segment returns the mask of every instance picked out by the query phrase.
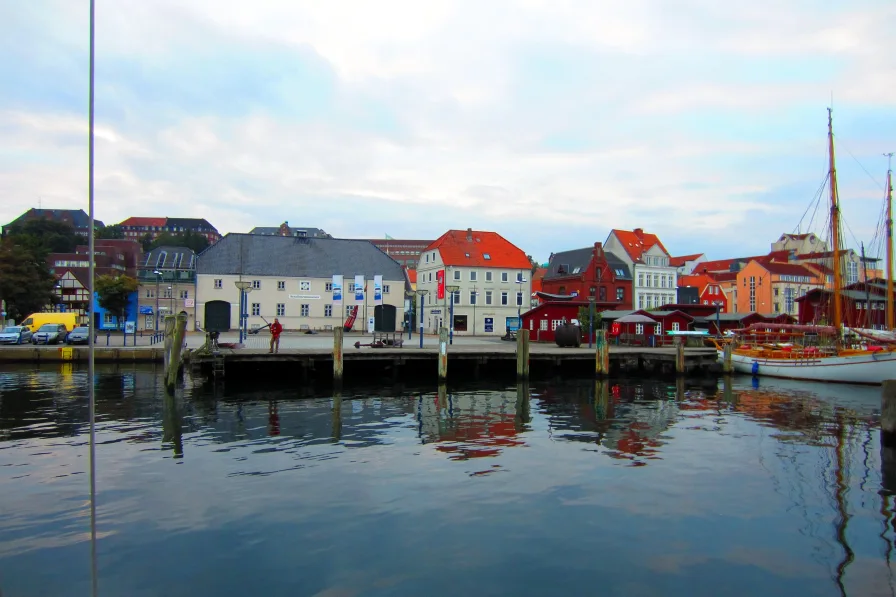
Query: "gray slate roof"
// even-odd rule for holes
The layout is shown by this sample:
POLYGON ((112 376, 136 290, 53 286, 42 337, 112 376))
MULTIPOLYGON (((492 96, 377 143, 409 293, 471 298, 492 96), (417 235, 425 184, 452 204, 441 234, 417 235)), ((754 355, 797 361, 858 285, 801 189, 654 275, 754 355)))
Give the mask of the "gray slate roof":
POLYGON ((374 275, 382 275, 384 280, 401 281, 405 279, 401 265, 369 241, 322 238, 302 238, 230 233, 200 254, 197 261, 197 274, 247 275, 320 278, 327 278, 340 273, 349 281, 357 274, 363 274, 366 279, 372 279, 374 275))
POLYGON ((188 270, 193 269, 195 262, 195 254, 193 250, 187 247, 175 246, 162 246, 154 249, 145 255, 139 265, 139 267, 145 269, 149 268, 164 269, 179 269, 188 270))
MULTIPOLYGON (((546 279, 576 275, 584 271, 591 262, 594 247, 586 247, 579 249, 566 251, 553 254, 548 265, 548 271, 545 276, 546 279), (566 273, 559 273, 560 265, 564 267, 566 273)), ((612 253, 604 251, 605 257, 609 266, 614 270, 621 270, 624 274, 615 276, 619 280, 631 280, 632 278, 629 268, 622 260, 612 253)))

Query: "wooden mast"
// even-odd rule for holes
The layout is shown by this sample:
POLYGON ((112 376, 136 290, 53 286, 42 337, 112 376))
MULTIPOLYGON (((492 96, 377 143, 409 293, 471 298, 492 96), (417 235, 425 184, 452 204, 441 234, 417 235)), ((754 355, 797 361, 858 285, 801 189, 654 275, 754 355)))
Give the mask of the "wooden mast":
POLYGON ((887 282, 886 325, 888 330, 893 330, 896 326, 896 321, 894 321, 894 300, 893 241, 892 192, 893 194, 891 159, 894 154, 889 152, 888 157, 887 190, 887 199, 886 246, 887 264, 886 276, 887 282))
POLYGON ((833 324, 839 339, 842 321, 841 297, 840 292, 842 284, 841 275, 840 228, 839 230, 840 218, 834 151, 834 143, 832 125, 832 110, 828 108, 829 165, 830 185, 830 195, 831 205, 830 210, 833 264, 833 324))

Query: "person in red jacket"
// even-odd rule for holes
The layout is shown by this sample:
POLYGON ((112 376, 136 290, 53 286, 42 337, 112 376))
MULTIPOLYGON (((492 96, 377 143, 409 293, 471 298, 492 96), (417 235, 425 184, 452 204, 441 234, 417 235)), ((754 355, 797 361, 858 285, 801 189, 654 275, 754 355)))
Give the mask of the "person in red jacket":
POLYGON ((277 318, 275 317, 273 322, 270 326, 271 335, 270 348, 269 353, 279 352, 279 347, 280 335, 283 329, 277 318))

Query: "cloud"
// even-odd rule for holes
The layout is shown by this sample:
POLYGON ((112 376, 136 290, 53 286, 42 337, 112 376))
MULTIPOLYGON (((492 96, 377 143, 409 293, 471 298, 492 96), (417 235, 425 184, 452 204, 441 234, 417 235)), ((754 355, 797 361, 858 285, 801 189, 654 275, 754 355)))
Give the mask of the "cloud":
MULTIPOLYGON (((687 0, 672 7, 658 0, 526 2, 411 1, 304 3, 270 1, 253 5, 232 1, 123 0, 97 9, 97 216, 109 223, 134 215, 203 216, 224 232, 288 222, 324 228, 335 235, 434 238, 450 227, 495 229, 537 257, 604 239, 611 228, 643 227, 659 234, 673 253, 708 251, 717 258, 762 250, 781 233, 795 228, 825 174, 826 108, 833 90, 839 151, 839 171, 844 214, 857 236, 868 244, 876 226, 885 162, 880 153, 894 149, 896 57, 885 49, 896 11, 892 4, 872 0, 822 8, 809 1, 722 6, 709 0, 687 0)), ((7 91, 0 99, 0 218, 7 222, 30 206, 79 207, 86 206, 86 10, 60 0, 49 7, 15 6, 0 30, 0 48, 9 59, 0 65, 7 91)))

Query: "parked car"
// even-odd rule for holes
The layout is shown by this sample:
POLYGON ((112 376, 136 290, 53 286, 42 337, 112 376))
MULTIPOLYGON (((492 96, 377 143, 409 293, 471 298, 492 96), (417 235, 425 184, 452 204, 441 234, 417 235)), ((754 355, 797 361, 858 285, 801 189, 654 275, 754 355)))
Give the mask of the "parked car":
POLYGON ((31 341, 32 336, 32 331, 26 326, 12 326, 1 329, 0 333, 0 344, 20 344, 31 341))
POLYGON ((78 344, 89 344, 90 329, 86 326, 80 326, 75 328, 69 333, 64 342, 69 345, 78 344))
POLYGON ((64 341, 67 335, 68 331, 64 324, 58 324, 52 323, 50 324, 43 324, 33 336, 31 340, 32 344, 58 344, 64 341))

